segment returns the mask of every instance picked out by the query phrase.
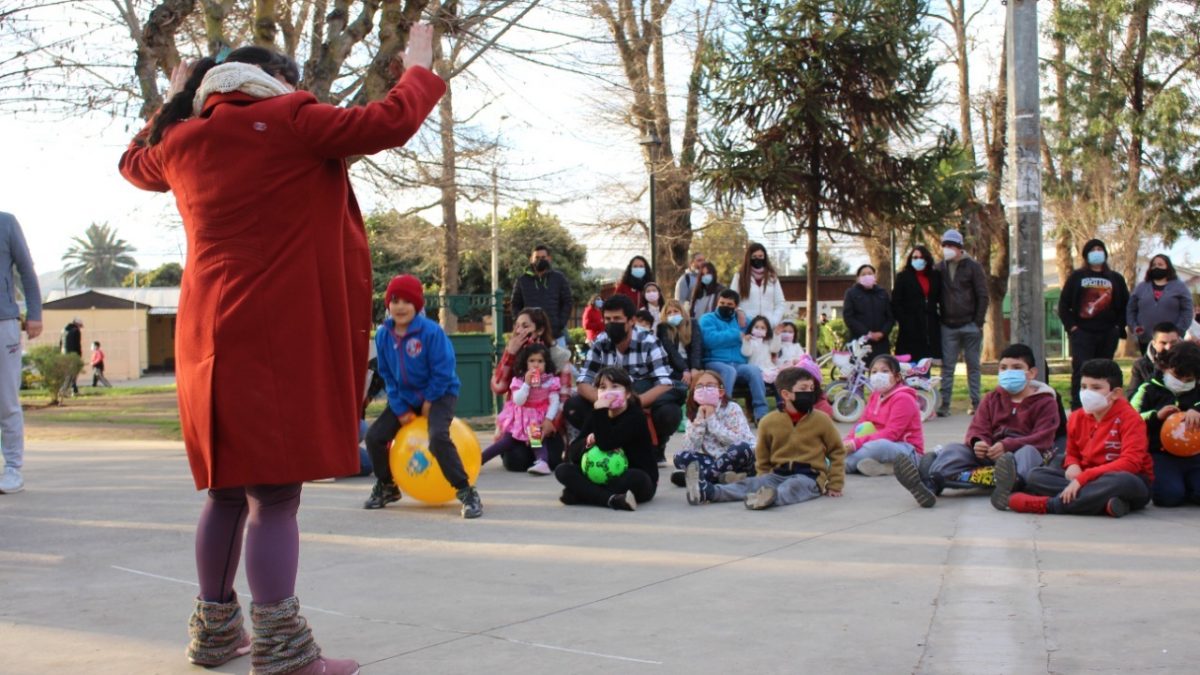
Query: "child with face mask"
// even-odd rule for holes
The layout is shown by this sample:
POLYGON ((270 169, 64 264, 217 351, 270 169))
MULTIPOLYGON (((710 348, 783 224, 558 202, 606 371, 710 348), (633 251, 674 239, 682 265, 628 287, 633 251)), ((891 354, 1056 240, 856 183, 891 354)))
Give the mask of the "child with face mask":
POLYGON ((1154 465, 1153 501, 1156 506, 1173 507, 1189 503, 1200 505, 1200 456, 1182 457, 1165 452, 1162 447, 1161 433, 1164 422, 1171 416, 1183 412, 1185 426, 1191 429, 1200 428, 1200 390, 1197 386, 1197 380, 1200 376, 1200 345, 1188 342, 1176 345, 1162 355, 1162 371, 1141 385, 1130 402, 1147 424, 1149 451, 1154 465))
POLYGON ((1026 345, 1017 343, 1009 346, 1000 355, 999 386, 984 397, 969 426, 963 443, 946 444, 936 453, 925 453, 918 464, 905 455, 897 458, 894 466, 896 478, 923 507, 932 507, 944 488, 979 488, 988 485, 971 483, 979 476, 978 468, 994 467, 993 505, 1003 504, 1011 491, 1019 486, 1032 470, 1045 464, 1053 454, 1053 446, 1060 419, 1060 408, 1053 389, 1038 380, 1033 351, 1026 345))
POLYGON ((775 356, 779 349, 779 342, 774 336, 769 320, 764 316, 759 315, 752 319, 743 337, 741 352, 749 364, 757 367, 762 371, 764 383, 773 383, 777 372, 775 361, 775 356))
POLYGON ((892 355, 880 355, 871 362, 869 379, 872 390, 859 428, 867 431, 852 433, 843 440, 850 454, 846 458, 847 473, 860 473, 865 476, 889 475, 893 473, 893 463, 902 455, 916 462, 924 453, 924 441, 921 414, 915 390, 903 383, 899 363, 892 355))
POLYGON ((1123 396, 1121 390, 1123 376, 1120 367, 1110 359, 1095 359, 1085 363, 1081 370, 1081 408, 1072 413, 1068 422, 1068 441, 1064 468, 1039 467, 1032 470, 1022 491, 1011 493, 1005 506, 1009 510, 1034 514, 1108 515, 1115 518, 1144 507, 1150 502, 1154 470, 1150 455, 1145 422, 1123 396))
POLYGON ((600 334, 604 332, 605 326, 602 311, 604 300, 597 294, 591 297, 583 311, 582 320, 583 327, 585 331, 587 343, 590 345, 596 338, 600 334))
POLYGON ((701 481, 699 471, 689 471, 685 476, 688 503, 693 505, 720 501, 742 501, 747 509, 758 510, 803 502, 822 496, 841 497, 844 483, 845 448, 831 419, 823 413, 813 410, 820 388, 812 374, 800 368, 790 368, 780 371, 776 379, 776 386, 784 400, 785 410, 770 413, 760 420, 755 451, 757 475, 729 484, 717 484, 701 481))
POLYGON ((719 374, 712 371, 701 371, 694 379, 688 395, 687 412, 688 423, 683 445, 672 459, 677 470, 671 477, 672 483, 682 486, 686 484, 685 473, 696 473, 696 479, 703 484, 723 482, 733 482, 753 473, 755 460, 753 446, 755 439, 740 405, 730 400, 723 388, 719 374))

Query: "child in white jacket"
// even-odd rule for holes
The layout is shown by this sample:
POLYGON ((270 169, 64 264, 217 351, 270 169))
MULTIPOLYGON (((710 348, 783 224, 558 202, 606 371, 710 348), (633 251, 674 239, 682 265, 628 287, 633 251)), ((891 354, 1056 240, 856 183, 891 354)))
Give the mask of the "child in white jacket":
POLYGON ((758 367, 764 374, 764 382, 773 383, 776 370, 775 357, 779 350, 779 342, 773 335, 771 324, 767 317, 759 315, 755 317, 749 324, 747 332, 743 337, 742 355, 746 357, 749 364, 758 367))

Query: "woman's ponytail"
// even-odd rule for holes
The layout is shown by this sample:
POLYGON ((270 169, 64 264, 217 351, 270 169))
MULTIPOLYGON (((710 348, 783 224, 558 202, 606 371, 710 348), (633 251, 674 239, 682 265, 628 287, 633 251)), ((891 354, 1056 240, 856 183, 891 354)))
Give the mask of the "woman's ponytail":
POLYGON ((154 119, 150 131, 144 142, 148 146, 154 146, 160 142, 166 129, 175 123, 187 119, 193 115, 193 100, 207 72, 217 64, 214 59, 206 57, 196 62, 186 82, 183 90, 175 94, 162 108, 154 119))

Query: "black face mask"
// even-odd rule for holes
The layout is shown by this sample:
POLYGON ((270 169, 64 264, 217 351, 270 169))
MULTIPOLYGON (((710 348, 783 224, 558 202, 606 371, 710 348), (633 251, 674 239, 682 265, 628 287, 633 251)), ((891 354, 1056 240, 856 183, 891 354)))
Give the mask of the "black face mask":
POLYGON ((763 269, 766 265, 766 260, 764 259, 754 258, 750 260, 750 265, 755 269, 763 269))
POLYGON ((1154 268, 1149 271, 1149 279, 1159 281, 1166 279, 1169 274, 1168 270, 1161 268, 1154 268))
POLYGON ((627 335, 627 327, 625 323, 608 322, 605 326, 605 333, 613 344, 618 344, 624 340, 627 335))
POLYGON ((543 259, 539 259, 534 263, 533 267, 535 271, 540 272, 544 272, 550 269, 550 261, 543 259))
POLYGON ((815 392, 794 392, 793 406, 797 412, 807 414, 813 409, 816 398, 815 392))
POLYGON ((733 318, 736 311, 735 308, 729 307, 718 307, 717 310, 718 316, 722 319, 727 321, 733 318))

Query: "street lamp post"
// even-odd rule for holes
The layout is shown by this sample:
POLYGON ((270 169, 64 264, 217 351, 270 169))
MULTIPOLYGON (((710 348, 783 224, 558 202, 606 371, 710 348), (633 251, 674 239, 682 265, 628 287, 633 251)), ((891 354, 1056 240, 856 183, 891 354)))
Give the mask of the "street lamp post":
POLYGON ((649 218, 650 266, 654 273, 658 274, 657 255, 657 242, 656 227, 657 223, 656 204, 656 181, 655 177, 657 156, 657 150, 661 145, 661 140, 654 129, 650 129, 648 136, 641 139, 640 144, 647 148, 648 157, 649 189, 649 199, 650 203, 649 218))

